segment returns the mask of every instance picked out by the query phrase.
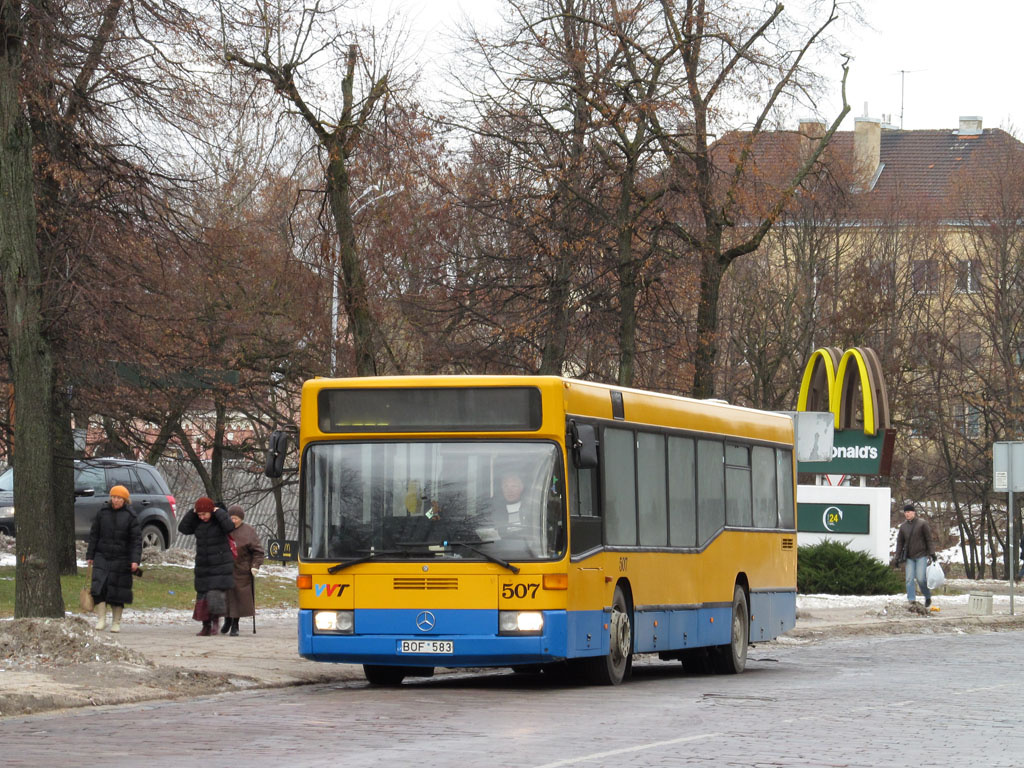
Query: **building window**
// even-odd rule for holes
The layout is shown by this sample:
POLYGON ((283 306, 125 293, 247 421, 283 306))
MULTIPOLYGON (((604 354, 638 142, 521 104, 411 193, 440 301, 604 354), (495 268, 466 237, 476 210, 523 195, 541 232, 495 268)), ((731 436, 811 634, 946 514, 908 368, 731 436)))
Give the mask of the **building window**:
POLYGON ((969 438, 977 438, 981 436, 981 411, 978 407, 968 404, 963 404, 954 408, 954 427, 957 432, 969 438))
POLYGON ((978 266, 978 262, 975 260, 966 259, 958 261, 957 266, 956 291, 959 293, 975 293, 979 291, 978 266))
POLYGON ((1024 342, 1022 342, 1017 344, 1012 353, 1013 357, 1014 363, 1019 366, 1024 366, 1024 342))
POLYGON ((894 268, 892 262, 887 261, 880 259, 875 259, 868 263, 868 275, 869 289, 874 291, 881 296, 888 296, 894 294, 895 277, 894 268))
POLYGON ((913 260, 911 264, 912 271, 911 275, 913 292, 918 294, 935 293, 938 289, 938 281, 939 273, 937 260, 933 259, 923 259, 921 260, 913 260))
POLYGON ((974 359, 978 357, 981 351, 982 340, 980 332, 966 331, 958 334, 958 341, 961 354, 964 359, 974 359))

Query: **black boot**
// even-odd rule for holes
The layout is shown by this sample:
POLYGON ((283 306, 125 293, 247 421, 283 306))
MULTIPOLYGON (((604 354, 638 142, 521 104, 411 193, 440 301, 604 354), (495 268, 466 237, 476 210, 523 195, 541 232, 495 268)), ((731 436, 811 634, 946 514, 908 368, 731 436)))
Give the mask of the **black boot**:
POLYGON ((230 619, 231 624, 230 629, 230 636, 234 637, 239 635, 239 618, 230 619))
POLYGON ((229 617, 225 617, 223 624, 220 629, 220 633, 224 634, 228 633, 232 626, 232 619, 229 617))

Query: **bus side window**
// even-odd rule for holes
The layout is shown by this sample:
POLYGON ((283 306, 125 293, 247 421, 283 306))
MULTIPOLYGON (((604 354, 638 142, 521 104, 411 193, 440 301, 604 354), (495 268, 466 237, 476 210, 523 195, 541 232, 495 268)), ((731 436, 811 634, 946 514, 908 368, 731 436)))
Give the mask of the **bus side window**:
POLYGON ((576 487, 575 502, 572 509, 572 514, 576 516, 589 517, 594 517, 598 516, 595 494, 596 469, 576 469, 576 487))

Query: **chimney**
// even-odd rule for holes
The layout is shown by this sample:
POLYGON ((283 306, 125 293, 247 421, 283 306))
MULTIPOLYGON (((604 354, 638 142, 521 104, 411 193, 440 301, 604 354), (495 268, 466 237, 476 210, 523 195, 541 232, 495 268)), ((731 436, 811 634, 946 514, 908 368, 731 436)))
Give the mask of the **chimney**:
POLYGON ((978 136, 982 134, 982 116, 959 116, 959 129, 957 133, 960 137, 971 136, 978 136))
POLYGON ((800 153, 801 158, 806 158, 812 153, 819 140, 825 135, 826 129, 825 123, 817 118, 810 117, 800 119, 798 128, 800 153))
POLYGON ((878 118, 858 117, 855 119, 854 140, 854 166, 855 182, 858 187, 864 189, 870 188, 879 167, 880 157, 881 122, 878 118))

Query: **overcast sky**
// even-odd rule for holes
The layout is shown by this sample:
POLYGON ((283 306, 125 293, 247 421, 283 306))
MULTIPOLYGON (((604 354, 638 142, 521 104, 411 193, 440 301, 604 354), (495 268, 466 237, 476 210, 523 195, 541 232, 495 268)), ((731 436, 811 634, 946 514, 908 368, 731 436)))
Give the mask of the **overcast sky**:
MULTIPOLYGON (((904 91, 902 100, 903 128, 956 128, 961 114, 982 116, 985 127, 1015 127, 1024 133, 1024 90, 1021 86, 1022 61, 1021 23, 1024 19, 1024 3, 1019 0, 859 0, 869 26, 840 32, 841 48, 853 56, 847 91, 851 114, 843 128, 852 129, 853 117, 862 115, 867 101, 869 117, 891 116, 892 124, 900 126, 902 78, 904 91)), ((444 56, 447 44, 446 31, 464 11, 483 25, 497 20, 501 0, 390 0, 391 7, 401 7, 410 15, 419 36, 423 37, 426 57, 444 56)), ((835 97, 833 109, 838 110, 839 99, 835 97)), ((792 0, 795 7, 804 0, 792 0)), ((838 94, 838 64, 836 86, 838 94)))
POLYGON ((903 127, 907 129, 936 128, 955 128, 961 115, 982 116, 985 127, 1009 127, 1024 130, 1024 91, 1021 87, 1022 61, 1021 23, 1024 19, 1024 3, 1011 0, 862 0, 865 14, 874 31, 865 29, 849 42, 849 52, 855 56, 848 82, 848 99, 854 116, 863 114, 865 100, 873 117, 891 114, 893 124, 900 126, 900 70, 904 70, 903 127))

